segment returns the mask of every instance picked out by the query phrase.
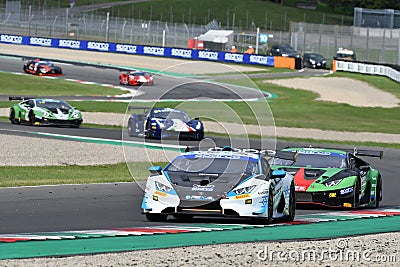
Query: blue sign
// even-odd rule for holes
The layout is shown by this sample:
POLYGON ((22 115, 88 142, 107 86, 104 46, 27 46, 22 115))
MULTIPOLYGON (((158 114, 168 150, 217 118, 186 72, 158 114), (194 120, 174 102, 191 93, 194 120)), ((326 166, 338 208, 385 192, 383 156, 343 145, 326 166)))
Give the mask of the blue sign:
POLYGON ((268 34, 260 34, 259 37, 259 41, 262 43, 267 43, 268 41, 268 34))

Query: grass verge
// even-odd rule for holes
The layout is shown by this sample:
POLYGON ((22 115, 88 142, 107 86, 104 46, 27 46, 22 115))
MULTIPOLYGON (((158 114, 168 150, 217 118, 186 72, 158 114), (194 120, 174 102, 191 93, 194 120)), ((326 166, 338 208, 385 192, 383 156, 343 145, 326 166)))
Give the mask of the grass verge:
MULTIPOLYGON (((116 182, 122 182, 145 181, 149 174, 147 170, 152 164, 147 162, 136 162, 128 164, 133 173, 133 178, 128 168, 126 163, 112 164, 108 165, 82 166, 73 165, 69 166, 0 166, 0 187, 31 186, 46 185, 69 184, 105 183, 116 182)), ((152 163, 155 165, 165 166, 166 163, 162 162, 152 163)))

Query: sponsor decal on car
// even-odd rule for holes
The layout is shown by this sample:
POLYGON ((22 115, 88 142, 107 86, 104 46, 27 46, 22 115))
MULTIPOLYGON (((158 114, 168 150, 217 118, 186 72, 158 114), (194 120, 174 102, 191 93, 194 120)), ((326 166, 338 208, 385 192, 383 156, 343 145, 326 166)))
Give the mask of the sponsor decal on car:
POLYGON ((164 197, 168 195, 167 194, 163 192, 157 191, 155 191, 154 194, 157 195, 164 197))
POLYGON ((336 198, 337 195, 336 192, 330 192, 329 194, 329 198, 336 198))
POLYGON ((31 37, 30 40, 30 44, 33 45, 47 46, 51 46, 52 39, 47 38, 31 37))
POLYGON ((22 36, 9 35, 3 34, 1 35, 0 36, 0 41, 3 42, 17 44, 22 44, 23 38, 22 36))
POLYGON ((90 49, 104 51, 109 51, 109 45, 108 43, 96 42, 88 42, 87 48, 90 49))
POLYGON ((61 39, 60 41, 59 39, 59 47, 66 47, 70 48, 79 49, 80 47, 80 41, 78 40, 65 40, 61 39))
POLYGON ((250 194, 245 194, 241 195, 237 195, 233 198, 238 199, 250 198, 251 197, 250 194))
POLYGON ((295 186, 295 191, 306 191, 307 188, 304 186, 295 186))
POLYGON ((232 159, 240 159, 240 156, 235 155, 223 154, 197 154, 193 157, 198 158, 215 158, 232 159))
POLYGON ((195 195, 194 195, 187 195, 185 196, 186 200, 211 200, 209 201, 216 200, 211 196, 195 195))
POLYGON ((354 188, 353 190, 353 187, 347 187, 349 188, 341 189, 340 192, 341 195, 347 194, 353 192, 354 188))
POLYGON ((123 52, 130 53, 134 54, 137 53, 137 46, 135 45, 131 45, 117 44, 116 47, 116 51, 119 52, 123 52))
POLYGON ((214 187, 216 186, 212 185, 207 185, 203 186, 195 184, 195 186, 194 184, 191 190, 194 191, 206 191, 211 192, 209 191, 214 191, 214 187))

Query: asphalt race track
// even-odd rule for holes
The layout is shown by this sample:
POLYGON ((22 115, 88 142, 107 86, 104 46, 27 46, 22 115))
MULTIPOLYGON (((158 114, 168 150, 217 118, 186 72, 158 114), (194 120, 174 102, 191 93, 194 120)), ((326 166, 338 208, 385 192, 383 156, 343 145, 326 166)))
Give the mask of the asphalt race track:
MULTIPOLYGON (((137 100, 177 99, 190 99, 201 98, 224 99, 247 99, 264 97, 258 90, 250 90, 237 86, 230 85, 229 87, 207 81, 203 78, 199 79, 180 77, 175 77, 164 75, 154 74, 154 86, 123 86, 131 89, 135 89, 145 93, 134 97, 137 100)), ((63 79, 72 79, 103 84, 108 84, 116 86, 120 86, 119 81, 119 70, 110 66, 110 68, 103 67, 87 66, 81 64, 75 65, 70 64, 53 62, 56 65, 62 67, 64 75, 60 77, 63 79)), ((22 58, 14 57, 0 57, 0 70, 11 72, 16 72, 23 73, 22 67, 25 62, 22 58)), ((110 100, 110 98, 89 96, 66 96, 61 99, 68 100, 110 100)), ((8 96, 0 95, 0 100, 8 100, 8 96)), ((131 96, 124 99, 130 101, 131 96)), ((52 97, 50 96, 40 96, 43 97, 52 97)), ((245 76, 238 76, 242 78, 245 76)))
MULTIPOLYGON (((0 208, 2 216, 0 227, 0 233, 13 233, 47 231, 83 230, 126 227, 161 225, 159 223, 149 223, 141 213, 140 206, 143 193, 140 186, 134 182, 130 183, 52 186, 34 187, 6 188, 0 189, 0 208)), ((384 159, 371 158, 367 159, 373 166, 377 166, 383 175, 383 193, 384 198, 381 205, 387 207, 400 205, 397 191, 398 177, 396 167, 400 155, 400 151, 392 149, 384 149, 384 159)), ((12 125, 6 122, 0 122, 0 133, 14 134, 8 130, 35 131, 75 135, 120 140, 122 131, 115 130, 83 128, 76 129, 49 127, 33 127, 17 125, 12 125)), ((244 220, 195 218, 197 223, 249 223, 244 220)), ((278 144, 278 149, 288 146, 307 146, 311 143, 295 143, 282 142, 278 144)), ((296 214, 304 214, 326 212, 326 210, 305 210, 299 209, 296 214)), ((213 140, 220 146, 229 144, 225 138, 220 137, 213 140)), ((179 222, 172 219, 168 223, 179 222)), ((17 134, 32 136, 21 132, 17 134)), ((195 142, 188 142, 189 146, 195 142)), ((141 140, 137 138, 132 140, 141 140)))
MULTIPOLYGON (((131 183, 51 186, 34 187, 0 188, 0 207, 1 213, 0 232, 4 234, 9 233, 95 229, 159 225, 160 223, 149 223, 141 213, 140 206, 143 193, 140 187, 133 182, 131 183)), ((400 202, 397 191, 399 178, 397 169, 400 150, 390 149, 384 149, 384 158, 380 160, 376 158, 368 158, 367 161, 380 170, 383 178, 383 201, 381 205, 385 207, 398 206, 400 202)), ((38 132, 55 133, 121 140, 122 132, 117 130, 84 128, 76 129, 49 127, 31 127, 20 125, 12 125, 7 122, 0 122, 0 134, 8 134, 31 135, 25 132, 34 131, 38 132), (17 130, 22 132, 13 132, 9 130, 17 130)), ((78 79, 118 85, 118 71, 114 70, 80 66, 62 65, 65 73, 64 78, 78 79)), ((159 97, 159 94, 152 95, 151 91, 160 90, 177 86, 176 78, 163 76, 158 76, 154 86, 145 87, 148 92, 142 98, 149 98, 159 97)), ((0 58, 0 70, 14 72, 21 72, 23 61, 11 58, 0 58)), ((195 222, 242 223, 247 223, 247 221, 239 220, 198 218, 195 222)), ((217 86, 212 86, 211 93, 207 90, 213 97, 227 98, 227 92, 217 86)), ((197 91, 193 83, 189 83, 190 90, 177 90, 177 95, 182 93, 193 92, 188 98, 196 97, 203 92, 197 91)), ((278 149, 287 146, 308 146, 314 144, 306 143, 291 143, 283 142, 278 144, 278 149)), ((222 137, 212 139, 218 146, 229 145, 228 140, 222 137)), ((297 214, 316 213, 320 210, 298 210, 297 214)), ((241 94, 251 97, 252 92, 239 87, 241 94)), ((257 147, 257 140, 252 140, 252 146, 257 147)), ((194 145, 194 141, 181 144, 194 145)), ((333 145, 324 144, 324 146, 333 147, 333 145)), ((172 219, 168 223, 178 222, 172 219)), ((174 98, 174 94, 167 97, 174 98)), ((0 100, 4 100, 4 95, 0 100)))

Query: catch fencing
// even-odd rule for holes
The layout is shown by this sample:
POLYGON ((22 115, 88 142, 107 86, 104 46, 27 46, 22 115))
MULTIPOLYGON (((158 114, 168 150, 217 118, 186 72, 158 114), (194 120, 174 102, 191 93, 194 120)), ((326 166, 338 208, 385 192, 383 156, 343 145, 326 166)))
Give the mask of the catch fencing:
MULTIPOLYGON (((44 37, 78 40, 87 40, 94 41, 182 48, 188 48, 188 40, 199 36, 212 29, 220 29, 219 22, 211 21, 207 24, 192 24, 161 21, 152 21, 140 19, 116 17, 98 14, 94 11, 88 12, 74 12, 74 8, 52 8, 36 10, 31 7, 0 6, 0 32, 4 34, 44 37)), ((257 26, 247 30, 237 27, 230 27, 234 32, 233 43, 241 53, 251 45, 256 48, 257 54, 265 55, 273 44, 289 44, 301 53, 308 52, 319 52, 328 59, 332 59, 339 47, 352 49, 357 53, 357 60, 400 65, 400 29, 384 29, 320 24, 300 23, 290 22, 289 31, 280 31, 260 30, 260 34, 269 36, 268 43, 257 42, 258 36, 256 32, 257 26)), ((229 52, 231 44, 227 44, 224 49, 229 52)))

